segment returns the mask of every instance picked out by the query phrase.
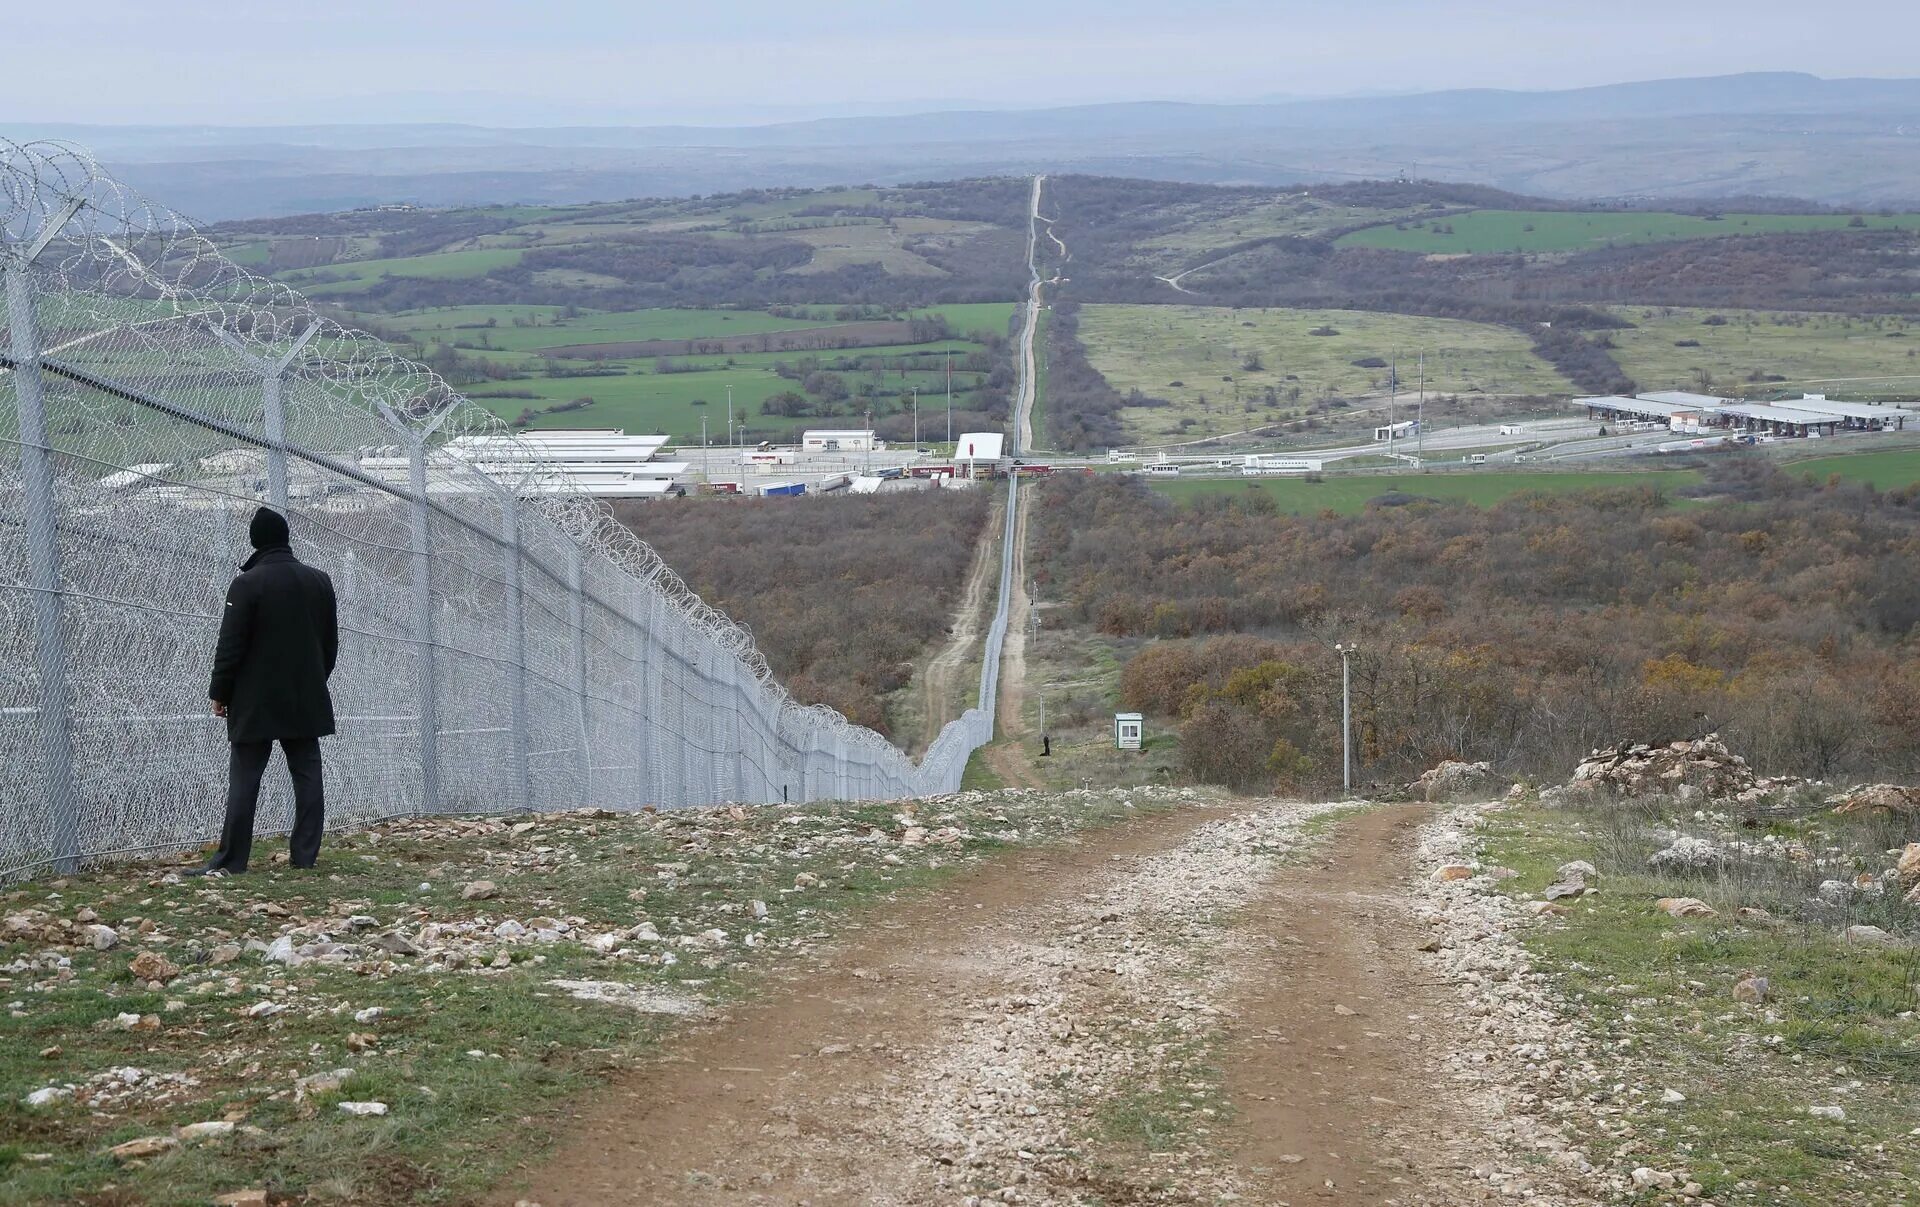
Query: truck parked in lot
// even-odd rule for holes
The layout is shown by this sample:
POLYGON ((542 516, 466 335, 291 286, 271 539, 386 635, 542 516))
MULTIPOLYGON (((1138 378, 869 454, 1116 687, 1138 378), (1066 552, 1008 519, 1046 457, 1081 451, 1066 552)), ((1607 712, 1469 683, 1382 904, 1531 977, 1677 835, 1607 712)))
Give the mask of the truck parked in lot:
POLYGON ((794 497, 804 495, 806 491, 806 484, 798 481, 788 483, 769 483, 756 488, 759 494, 764 497, 794 497))

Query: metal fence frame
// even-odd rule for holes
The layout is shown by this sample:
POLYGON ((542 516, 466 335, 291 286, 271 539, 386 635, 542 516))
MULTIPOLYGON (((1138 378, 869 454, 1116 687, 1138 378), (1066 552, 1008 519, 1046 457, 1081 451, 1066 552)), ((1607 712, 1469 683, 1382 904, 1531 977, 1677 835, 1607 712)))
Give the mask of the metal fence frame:
MULTIPOLYGON (((878 734, 787 696, 743 629, 705 604, 603 506, 581 495, 530 488, 561 473, 555 464, 530 464, 523 482, 498 482, 452 451, 453 436, 506 436, 506 428, 422 366, 324 316, 296 292, 237 268, 179 216, 130 192, 73 147, 0 141, 0 258, 7 332, 0 344, 0 445, 14 444, 18 459, 0 456, 0 881, 110 856, 194 846, 219 831, 224 778, 225 729, 206 710, 206 664, 247 513, 262 502, 288 513, 301 557, 333 573, 342 608, 343 658, 333 686, 342 735, 325 743, 331 825, 419 813, 915 797, 956 790, 972 752, 991 739, 1018 495, 1010 484, 999 608, 987 638, 978 705, 947 725, 917 764, 878 734), (405 450, 405 482, 366 470, 359 458, 373 448, 405 450)), ((263 801, 263 827, 288 827, 291 794, 274 782, 263 801)))

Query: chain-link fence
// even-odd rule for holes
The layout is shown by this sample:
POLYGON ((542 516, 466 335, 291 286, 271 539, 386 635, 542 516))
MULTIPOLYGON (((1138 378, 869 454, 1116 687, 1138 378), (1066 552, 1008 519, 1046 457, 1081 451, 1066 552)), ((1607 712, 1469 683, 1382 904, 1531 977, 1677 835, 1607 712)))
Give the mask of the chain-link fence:
MULTIPOLYGON (((0 880, 100 857, 194 845, 217 833, 224 794, 226 730, 207 708, 208 666, 227 584, 246 552, 247 518, 261 502, 287 511, 298 556, 332 574, 340 604, 342 660, 332 682, 340 735, 325 743, 330 825, 415 813, 916 796, 956 789, 970 753, 991 737, 995 674, 983 674, 980 705, 948 725, 917 765, 876 733, 787 698, 744 630, 701 602, 655 554, 593 501, 565 491, 561 467, 528 457, 496 419, 384 344, 325 318, 296 293, 237 268, 180 217, 129 192, 71 147, 0 142, 0 266, 6 301, 0 347, 0 814, 0 880), (480 472, 476 448, 490 466, 513 460, 525 475, 509 482, 480 472)), ((290 825, 291 797, 277 775, 262 801, 263 829, 290 825)))

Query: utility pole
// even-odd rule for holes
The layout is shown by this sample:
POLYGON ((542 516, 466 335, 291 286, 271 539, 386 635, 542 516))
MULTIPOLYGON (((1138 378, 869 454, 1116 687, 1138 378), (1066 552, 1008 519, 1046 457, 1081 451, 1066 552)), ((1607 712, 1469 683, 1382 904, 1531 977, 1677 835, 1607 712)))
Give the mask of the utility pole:
POLYGON ((1342 739, 1343 761, 1343 795, 1350 797, 1352 789, 1352 768, 1350 730, 1351 713, 1350 704, 1350 672, 1349 657, 1356 647, 1345 643, 1336 643, 1336 651, 1341 655, 1342 669, 1342 739))
POLYGON ((710 452, 708 444, 706 416, 702 415, 701 422, 703 457, 703 464, 702 475, 704 480, 710 482, 710 452))
POLYGON ((728 445, 731 446, 735 444, 734 431, 733 388, 730 384, 726 387, 727 395, 728 423, 728 445))
POLYGON ((866 434, 863 475, 871 477, 871 459, 873 450, 874 438, 872 418, 872 410, 868 409, 866 413, 866 434))
POLYGON ((947 432, 947 441, 950 445, 954 441, 953 428, 953 401, 951 351, 946 356, 947 432))
POLYGON ((1424 350, 1419 355, 1419 380, 1416 428, 1417 442, 1417 455, 1424 470, 1424 350))
POLYGON ((1394 440, 1395 408, 1397 400, 1397 349, 1390 363, 1390 390, 1388 435, 1387 440, 1387 454, 1391 463, 1394 454, 1393 445, 1394 440))
POLYGON ((920 429, 918 419, 917 386, 912 388, 912 401, 914 440, 916 452, 920 442, 920 429))

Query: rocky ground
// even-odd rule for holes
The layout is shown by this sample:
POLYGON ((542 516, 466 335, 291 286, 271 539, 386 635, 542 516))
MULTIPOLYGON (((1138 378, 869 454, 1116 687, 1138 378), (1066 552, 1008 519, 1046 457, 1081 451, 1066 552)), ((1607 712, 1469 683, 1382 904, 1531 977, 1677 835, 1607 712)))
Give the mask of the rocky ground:
MULTIPOLYGON (((907 807, 727 808, 658 815, 582 813, 399 822, 332 841, 317 877, 281 868, 212 883, 147 864, 13 887, 0 897, 0 989, 12 1042, 0 1047, 0 1203, 732 1204, 1227 1203, 1364 1205, 1911 1202, 1915 973, 1901 894, 1910 860, 1863 818, 1825 822, 1864 834, 1854 848, 1802 821, 1755 836, 1730 814, 1582 811, 1517 794, 1500 804, 1349 806, 1244 800, 1187 789, 968 793, 907 807), (1736 869, 1798 867, 1793 884, 1736 869)), ((1486 774, 1462 764, 1430 782, 1440 796, 1486 774)), ((1644 777, 1647 750, 1608 763, 1644 777)), ((1695 750, 1668 759, 1711 779, 1695 750)))
MULTIPOLYGON (((1717 810, 1703 788, 1670 796, 1623 781, 1614 788, 1630 803, 1543 806, 1529 798, 1454 806, 1429 826, 1424 847, 1426 914, 1437 927, 1431 960, 1480 1020, 1479 1037, 1450 1058, 1515 1146, 1537 1152, 1541 1174, 1604 1200, 1679 1204, 1906 1204, 1920 1199, 1920 1160, 1915 1154, 1916 968, 1913 908, 1899 898, 1901 856, 1920 880, 1920 849, 1887 845, 1907 824, 1898 815, 1865 820, 1831 812, 1755 825, 1746 778, 1735 774, 1717 810)), ((1674 746, 1669 790, 1723 774, 1674 746)))
POLYGON ((861 1203, 865 1204, 1330 1202, 1359 1204, 1584 1203, 1582 1170, 1550 1128, 1517 1125, 1496 1086, 1521 1066, 1448 1057, 1489 1033, 1483 1008, 1452 990, 1485 981, 1470 967, 1433 969, 1418 951, 1431 935, 1419 915, 1459 913, 1466 900, 1429 898, 1414 870, 1417 807, 1362 808, 1209 799, 1153 824, 1089 836, 1072 848, 1020 856, 946 889, 680 1047, 677 1062, 624 1075, 607 1104, 582 1116, 571 1142, 502 1190, 500 1204, 861 1203))
POLYGON ((758 975, 826 951, 860 918, 931 882, 1021 848, 1180 805, 1178 789, 1128 793, 967 793, 914 805, 708 809, 659 814, 558 813, 506 819, 417 818, 330 839, 317 874, 266 864, 237 879, 183 880, 174 866, 130 865, 17 886, 0 893, 0 991, 9 1042, 0 1046, 0 1203, 207 1203, 221 1195, 378 1204, 457 1201, 482 1191, 507 1163, 544 1144, 557 1123, 554 1105, 602 1085, 612 1070, 653 1056, 663 1035, 750 992, 758 975))

